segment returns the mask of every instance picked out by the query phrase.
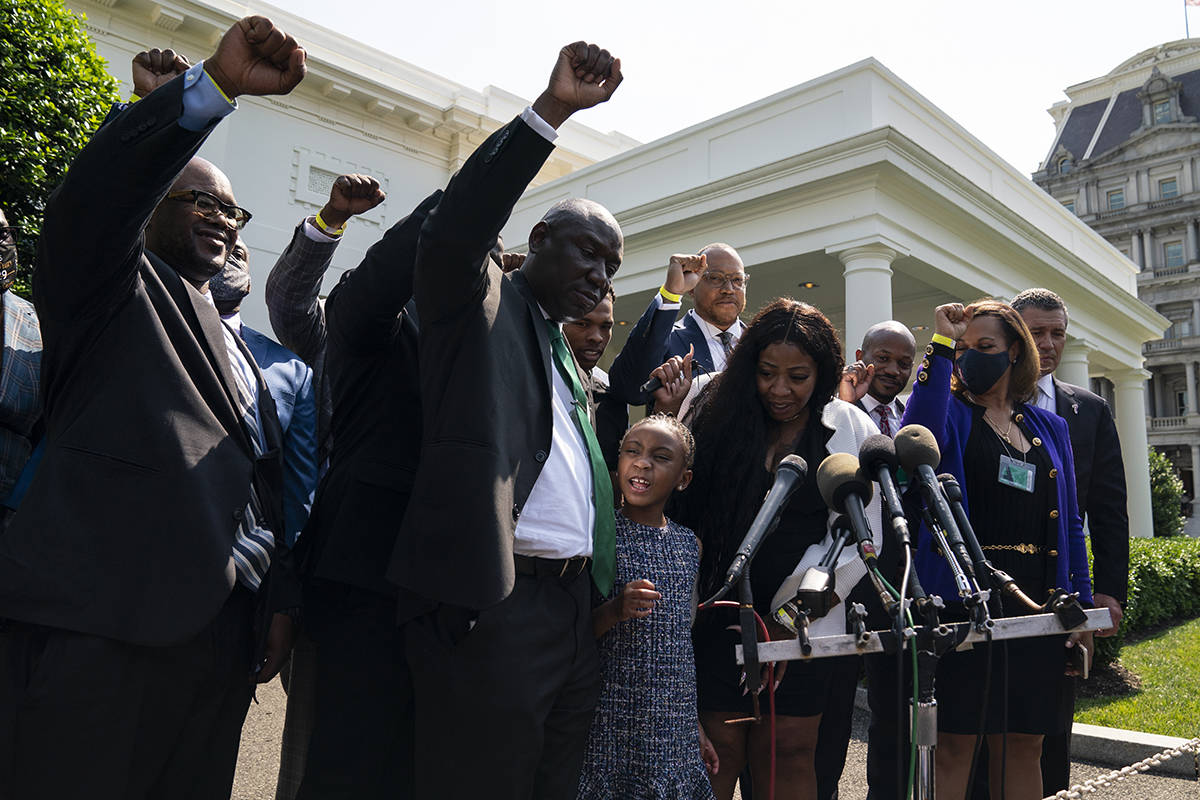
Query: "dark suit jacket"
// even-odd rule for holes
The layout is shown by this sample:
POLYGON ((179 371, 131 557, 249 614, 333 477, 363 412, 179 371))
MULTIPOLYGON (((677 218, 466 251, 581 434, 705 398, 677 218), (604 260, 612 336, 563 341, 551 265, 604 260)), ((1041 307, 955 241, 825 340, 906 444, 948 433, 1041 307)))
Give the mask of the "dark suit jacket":
MULTIPOLYGON (((673 330, 679 309, 660 309, 656 300, 652 298, 651 302, 631 332, 609 371, 609 393, 630 405, 645 405, 650 398, 639 389, 649 378, 651 372, 665 362, 675 352, 669 349, 672 345, 673 330)), ((711 360, 706 343, 703 352, 698 345, 696 351, 697 358, 703 353, 711 369, 711 360)), ((680 352, 687 353, 689 347, 685 344, 680 352)))
POLYGON ((388 576, 405 589, 432 600, 473 609, 490 607, 507 597, 514 585, 513 534, 518 517, 551 449, 552 364, 546 323, 524 275, 519 270, 506 280, 487 255, 513 207, 554 147, 519 118, 490 136, 464 164, 422 226, 416 261, 415 294, 421 323, 420 380, 425 422, 420 466, 388 576))
POLYGON ((283 440, 282 448, 284 533, 288 546, 292 547, 307 521, 318 479, 319 469, 317 438, 317 410, 312 369, 295 354, 260 332, 243 325, 241 335, 261 372, 274 402, 283 440))
POLYGON ((1085 388, 1054 380, 1057 414, 1066 421, 1074 454, 1079 514, 1087 521, 1093 552, 1093 591, 1109 595, 1123 603, 1127 600, 1129 561, 1129 525, 1126 501, 1126 484, 1121 450, 1113 417, 1107 402, 1085 388))
POLYGON ((326 372, 333 403, 331 462, 299 549, 306 576, 350 585, 391 597, 396 589, 384 576, 411 493, 420 452, 422 417, 418 364, 418 328, 412 312, 405 309, 412 295, 414 262, 421 225, 442 194, 438 190, 392 228, 368 250, 360 266, 344 274, 327 299, 325 309, 328 330, 326 372))
MULTIPOLYGON (((42 378, 47 443, 44 458, 20 509, 0 540, 0 616, 142 644, 162 645, 188 641, 216 616, 236 583, 231 546, 254 479, 272 530, 282 530, 280 435, 270 395, 260 376, 260 403, 268 453, 256 462, 236 404, 233 377, 217 311, 167 264, 144 249, 142 231, 159 201, 213 128, 194 133, 181 127, 183 80, 183 75, 110 120, 81 152, 47 205, 33 290, 44 339, 42 378)), ((260 595, 259 618, 299 604, 297 588, 287 577, 287 547, 279 546, 260 595)))

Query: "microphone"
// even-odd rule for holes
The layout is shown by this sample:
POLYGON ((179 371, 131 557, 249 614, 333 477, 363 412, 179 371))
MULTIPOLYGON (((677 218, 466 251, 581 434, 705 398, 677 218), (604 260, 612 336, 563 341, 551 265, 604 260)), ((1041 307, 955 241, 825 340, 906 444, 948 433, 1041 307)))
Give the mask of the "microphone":
MULTIPOLYGON (((640 392, 646 394, 652 393, 663 386, 661 379, 656 376, 651 378, 640 387, 640 392)), ((706 372, 703 366, 694 361, 692 363, 693 379, 699 375, 706 372)))
POLYGON ((860 447, 859 460, 862 467, 879 483, 885 510, 892 523, 892 527, 902 545, 908 546, 912 543, 907 521, 894 475, 895 471, 900 467, 894 442, 888 435, 876 434, 866 438, 860 447))
POLYGON ((921 491, 927 510, 943 533, 950 551, 947 555, 958 562, 963 571, 971 578, 975 578, 972 560, 933 469, 941 460, 939 447, 932 433, 922 425, 905 425, 897 434, 894 443, 897 455, 903 468, 913 476, 921 491))
POLYGON ((793 454, 785 457, 777 467, 774 483, 764 499, 726 573, 724 584, 717 596, 722 596, 741 574, 763 540, 772 533, 778 524, 780 513, 793 492, 806 478, 808 466, 803 458, 793 454))
POLYGON ((861 551, 863 543, 870 547, 870 560, 875 558, 872 534, 865 513, 865 506, 870 503, 873 496, 872 484, 869 477, 861 468, 857 456, 845 453, 834 453, 824 459, 819 466, 816 478, 819 491, 827 506, 840 514, 845 515, 861 551))

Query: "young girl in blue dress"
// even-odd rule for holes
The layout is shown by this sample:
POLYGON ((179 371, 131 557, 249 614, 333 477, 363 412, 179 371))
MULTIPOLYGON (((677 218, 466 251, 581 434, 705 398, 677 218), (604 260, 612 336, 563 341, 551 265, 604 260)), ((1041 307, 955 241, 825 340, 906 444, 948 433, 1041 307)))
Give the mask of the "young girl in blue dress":
POLYGON ((616 575, 612 598, 598 607, 593 615, 601 662, 601 692, 589 738, 578 797, 590 800, 710 800, 713 796, 707 769, 716 772, 715 754, 699 726, 696 703, 696 684, 691 635, 700 547, 694 532, 666 518, 663 509, 672 492, 685 488, 690 480, 694 444, 690 431, 674 417, 656 414, 633 425, 622 440, 618 460, 618 484, 624 500, 616 521, 616 575))

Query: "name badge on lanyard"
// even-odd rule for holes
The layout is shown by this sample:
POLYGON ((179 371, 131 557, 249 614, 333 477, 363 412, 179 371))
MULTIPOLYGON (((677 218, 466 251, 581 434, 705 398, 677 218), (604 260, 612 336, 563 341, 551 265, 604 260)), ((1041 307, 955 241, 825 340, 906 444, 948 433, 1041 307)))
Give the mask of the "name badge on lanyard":
POLYGON ((1000 484, 1030 493, 1034 492, 1036 465, 1030 463, 1016 461, 1004 453, 1000 457, 998 480, 1000 484))

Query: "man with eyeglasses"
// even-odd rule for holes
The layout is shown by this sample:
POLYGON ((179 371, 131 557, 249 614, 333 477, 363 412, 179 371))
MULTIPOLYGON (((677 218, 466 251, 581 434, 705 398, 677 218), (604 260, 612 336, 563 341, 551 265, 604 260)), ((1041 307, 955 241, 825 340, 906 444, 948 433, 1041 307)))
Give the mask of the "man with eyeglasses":
MULTIPOLYGON (((238 206, 227 177, 195 154, 239 95, 287 94, 304 78, 305 51, 263 16, 235 22, 209 57, 110 117, 76 158, 46 207, 33 293, 44 337, 42 370, 46 449, 42 465, 0 543, 0 797, 129 800, 154 797, 224 799, 230 796, 241 730, 255 684, 272 678, 290 646, 299 593, 283 533, 281 432, 271 395, 248 349, 220 319, 208 290, 208 280, 222 268, 249 214, 238 206)), ((146 53, 142 62, 164 75, 175 60, 146 53)))
POLYGON ((41 452, 37 447, 41 434, 39 392, 42 339, 36 312, 32 304, 10 291, 17 275, 19 228, 10 226, 4 212, 0 209, 0 300, 3 316, 3 352, 0 358, 0 531, 7 525, 12 513, 17 507, 35 468, 41 452))
MULTIPOLYGON (((746 328, 739 316, 745 307, 748 276, 737 250, 727 244, 713 242, 694 254, 671 255, 663 285, 633 329, 610 371, 610 391, 633 406, 648 403, 652 399, 640 390, 654 369, 676 356, 683 357, 692 352, 691 367, 698 372, 710 375, 723 371, 735 345, 746 328), (684 294, 692 296, 694 308, 676 323, 684 294)), ((680 411, 684 412, 708 379, 695 381, 680 411)))

